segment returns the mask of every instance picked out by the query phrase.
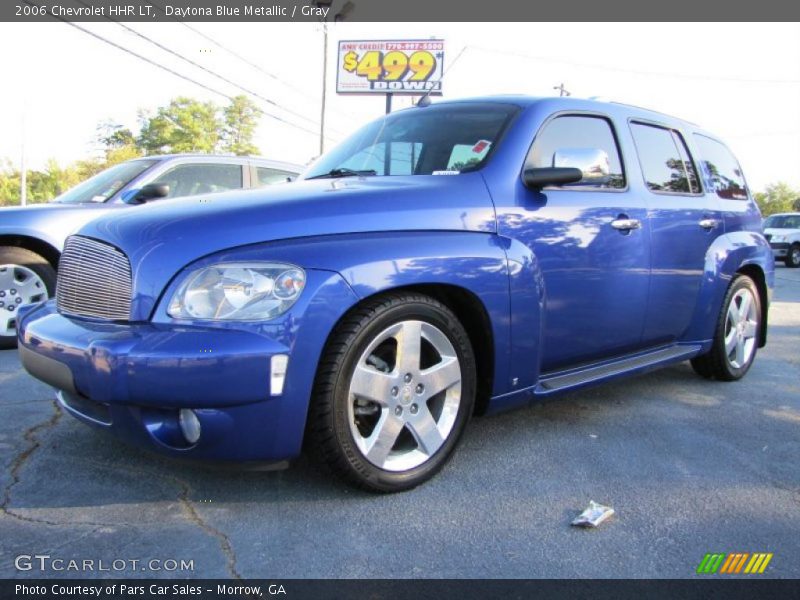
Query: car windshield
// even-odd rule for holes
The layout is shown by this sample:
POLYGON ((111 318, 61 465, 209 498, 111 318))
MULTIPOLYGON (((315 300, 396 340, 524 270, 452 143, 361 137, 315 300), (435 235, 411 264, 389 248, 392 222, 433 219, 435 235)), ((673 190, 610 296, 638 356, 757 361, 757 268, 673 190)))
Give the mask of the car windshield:
POLYGON ((351 176, 356 175, 375 176, 453 174, 479 169, 485 163, 511 119, 519 111, 518 107, 500 104, 478 103, 465 103, 413 108, 384 117, 364 127, 312 164, 304 175, 304 179, 351 176))
POLYGON ((53 202, 62 203, 83 203, 104 202, 108 200, 122 188, 157 162, 157 160, 132 160, 109 168, 86 180, 57 197, 53 202))
POLYGON ((764 228, 787 229, 800 229, 800 215, 774 215, 767 218, 764 223, 764 228))

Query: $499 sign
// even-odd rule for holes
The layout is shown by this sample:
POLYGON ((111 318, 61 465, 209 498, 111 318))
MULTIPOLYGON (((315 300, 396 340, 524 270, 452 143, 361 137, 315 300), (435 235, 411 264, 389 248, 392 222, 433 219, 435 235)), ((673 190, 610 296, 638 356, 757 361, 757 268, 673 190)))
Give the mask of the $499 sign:
POLYGON ((401 94, 424 94, 441 95, 442 78, 444 59, 444 40, 431 39, 427 40, 381 40, 339 41, 337 71, 337 93, 350 94, 390 93, 401 94))

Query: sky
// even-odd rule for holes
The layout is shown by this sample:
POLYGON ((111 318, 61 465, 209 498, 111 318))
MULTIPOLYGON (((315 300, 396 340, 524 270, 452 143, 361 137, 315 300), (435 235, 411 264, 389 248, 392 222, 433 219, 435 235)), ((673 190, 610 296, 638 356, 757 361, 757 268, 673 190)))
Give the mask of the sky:
MULTIPOLYGON (((753 190, 761 190, 770 182, 785 181, 800 189, 800 24, 540 23, 343 23, 329 24, 326 129, 326 148, 384 112, 384 98, 335 94, 337 40, 355 39, 442 38, 446 40, 444 98, 511 93, 552 96, 561 83, 575 97, 597 97, 647 107, 695 122, 724 139, 739 158, 753 190)), ((63 23, 0 23, 0 53, 4 83, 0 101, 0 158, 19 164, 23 141, 28 168, 41 168, 50 157, 64 164, 96 154, 96 125, 107 119, 138 131, 138 112, 163 105, 179 95, 226 104, 223 97, 162 70, 63 23)), ((265 157, 304 164, 318 154, 323 41, 320 24, 290 23, 130 23, 130 28, 271 101, 260 106, 279 119, 264 115, 255 140, 265 157)), ((243 91, 165 52, 116 23, 82 23, 81 26, 232 97, 243 91)), ((395 109, 411 105, 408 97, 395 97, 395 109)))

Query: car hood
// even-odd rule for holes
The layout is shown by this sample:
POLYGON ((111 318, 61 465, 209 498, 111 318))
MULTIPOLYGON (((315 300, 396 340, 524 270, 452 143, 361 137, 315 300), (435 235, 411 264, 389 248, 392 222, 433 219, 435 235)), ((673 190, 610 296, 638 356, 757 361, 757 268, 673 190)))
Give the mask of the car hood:
POLYGON ((119 248, 129 257, 133 277, 134 297, 133 316, 143 318, 150 314, 163 289, 181 269, 200 258, 228 249, 265 242, 314 236, 383 231, 439 230, 496 232, 494 207, 480 172, 452 176, 375 177, 310 180, 249 191, 242 191, 157 202, 107 218, 96 219, 80 230, 80 234, 105 241, 119 248))
POLYGON ((33 237, 44 241, 61 252, 66 237, 93 219, 126 205, 94 204, 69 204, 49 203, 26 206, 4 207, 0 209, 0 235, 19 235, 33 237))

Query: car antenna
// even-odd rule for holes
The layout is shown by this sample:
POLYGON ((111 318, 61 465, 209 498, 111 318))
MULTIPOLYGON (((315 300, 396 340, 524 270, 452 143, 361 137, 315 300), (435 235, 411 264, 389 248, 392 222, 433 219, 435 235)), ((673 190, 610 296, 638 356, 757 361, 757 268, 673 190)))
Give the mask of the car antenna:
MULTIPOLYGON (((431 103, 430 95, 434 89, 432 86, 419 100, 416 104, 417 107, 423 108, 429 106, 431 103)), ((444 79, 444 78, 450 70, 457 62, 469 46, 464 46, 450 65, 443 72, 441 76, 438 81, 440 84, 444 79)))

